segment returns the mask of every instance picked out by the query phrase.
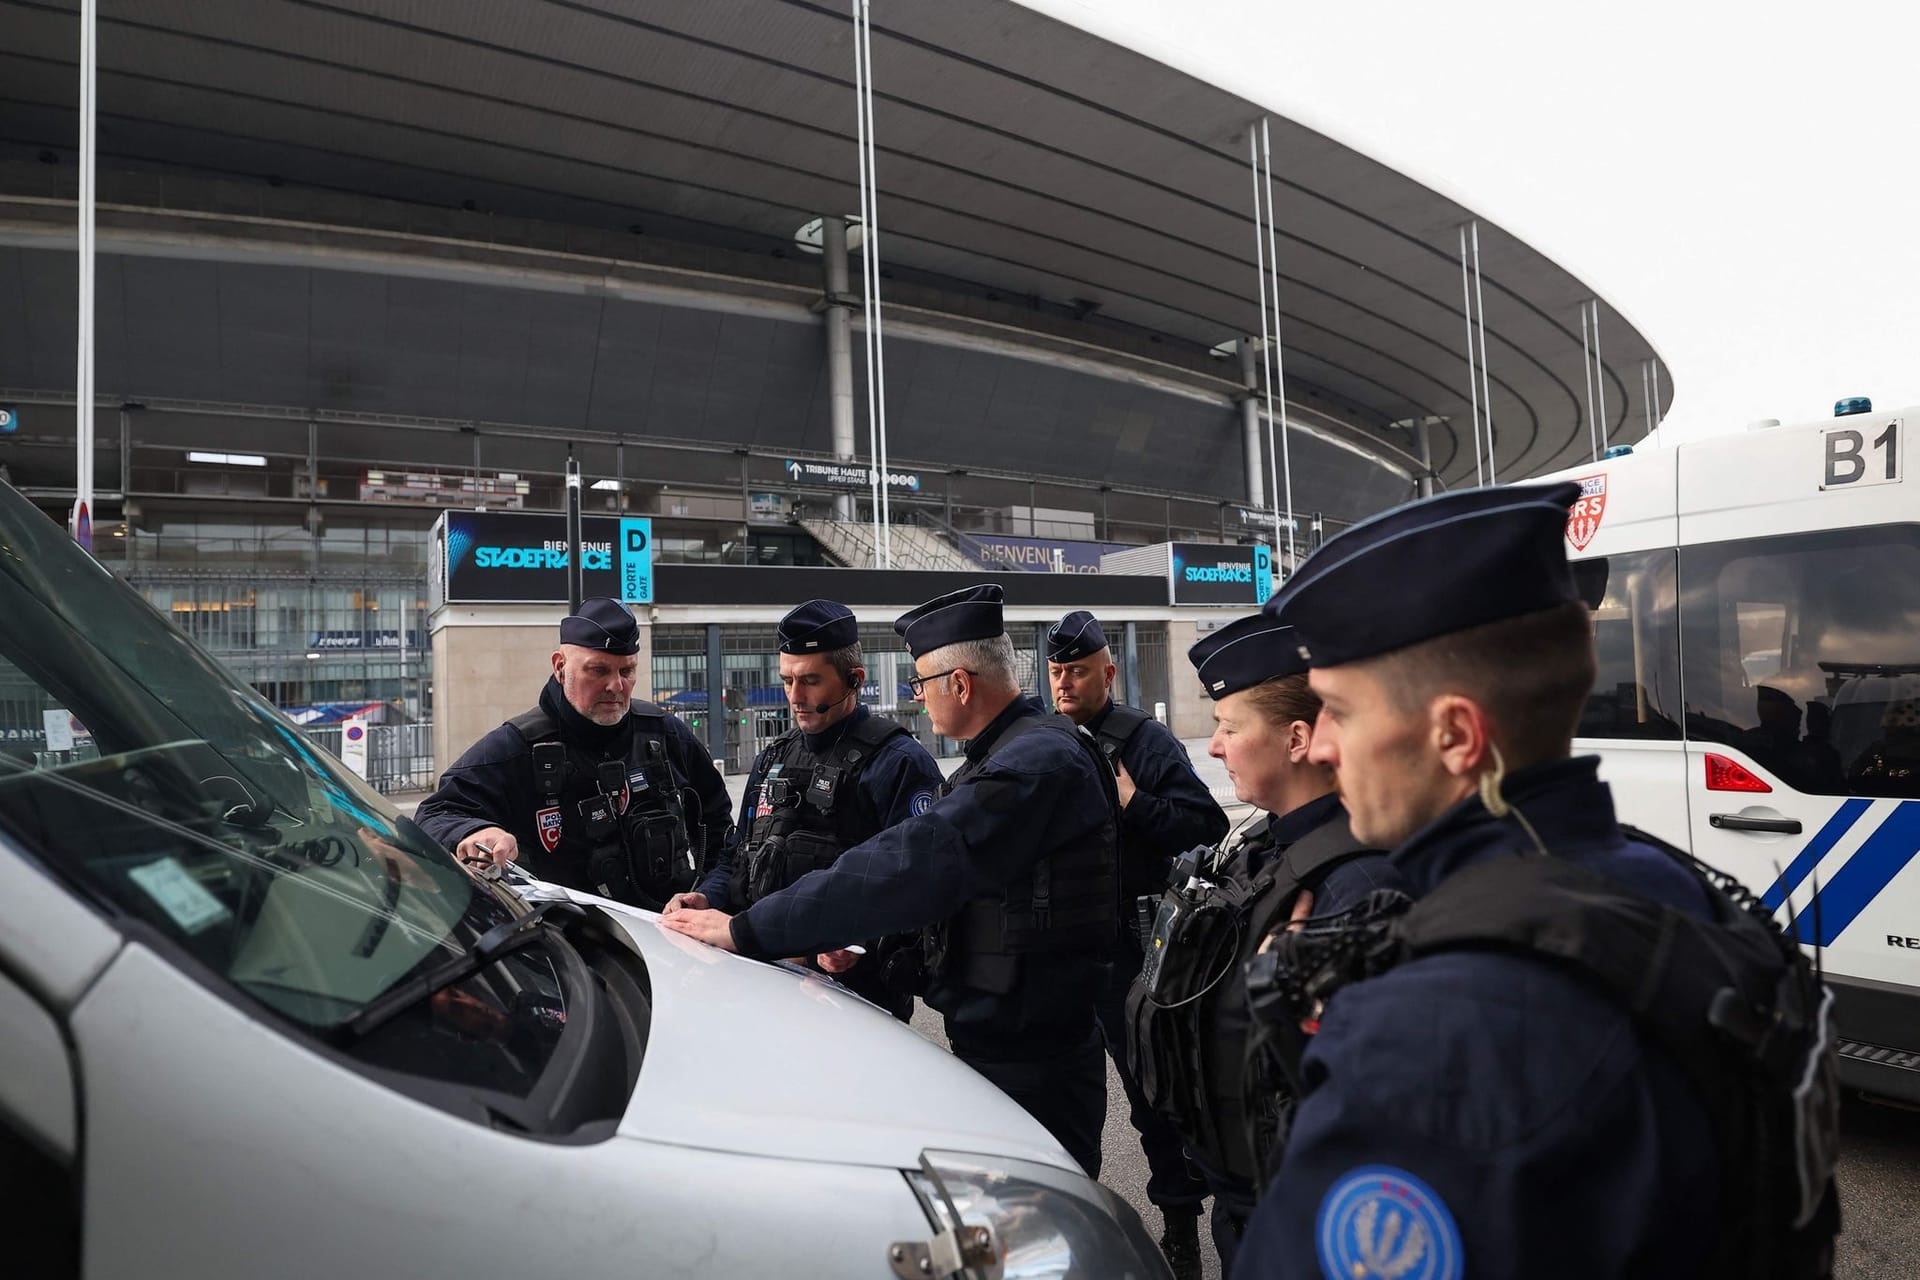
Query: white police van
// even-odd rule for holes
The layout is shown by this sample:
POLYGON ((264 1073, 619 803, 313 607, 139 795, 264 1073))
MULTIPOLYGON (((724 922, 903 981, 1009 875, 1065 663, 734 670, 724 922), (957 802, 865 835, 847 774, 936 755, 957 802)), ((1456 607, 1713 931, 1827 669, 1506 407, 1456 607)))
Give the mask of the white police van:
POLYGON ((1920 1102, 1920 726, 1920 496, 1911 486, 1920 408, 1874 414, 1866 401, 1842 401, 1833 420, 1788 428, 1768 423, 1742 434, 1633 453, 1559 473, 1584 487, 1566 526, 1570 551, 1595 612, 1598 677, 1581 723, 1575 752, 1598 752, 1624 820, 1664 837, 1746 882, 1817 953, 1836 992, 1843 1080, 1866 1091, 1920 1102))
POLYGON ((654 914, 546 886, 479 880, 102 568, 12 488, 0 483, 0 1220, 6 1224, 5 1275, 153 1276, 662 1277, 1039 1277, 1166 1280, 1170 1273, 1135 1211, 1090 1178, 1027 1112, 972 1069, 820 975, 745 961, 663 930, 654 914))

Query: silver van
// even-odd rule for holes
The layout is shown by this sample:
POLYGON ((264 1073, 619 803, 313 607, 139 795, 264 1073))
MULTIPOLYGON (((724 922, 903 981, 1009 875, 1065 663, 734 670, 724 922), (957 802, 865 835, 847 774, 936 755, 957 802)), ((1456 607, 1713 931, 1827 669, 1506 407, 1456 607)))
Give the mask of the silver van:
POLYGON ((86 1276, 447 1276, 1164 1277, 1166 1268, 1134 1211, 1083 1174, 1044 1129, 983 1079, 883 1013, 819 978, 722 954, 663 932, 654 916, 590 897, 478 881, 80 550, 17 493, 0 485, 0 1190, 8 1209, 10 1255, 86 1276))

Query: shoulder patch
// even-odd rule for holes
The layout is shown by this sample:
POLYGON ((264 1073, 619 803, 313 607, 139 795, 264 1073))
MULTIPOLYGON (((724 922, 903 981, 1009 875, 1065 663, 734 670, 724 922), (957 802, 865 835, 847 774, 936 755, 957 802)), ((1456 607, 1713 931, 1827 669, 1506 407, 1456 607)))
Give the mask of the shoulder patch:
POLYGON ((932 791, 928 790, 916 791, 911 797, 909 804, 911 813, 916 816, 924 814, 930 810, 933 805, 935 797, 932 791))
POLYGON ((1408 1172, 1389 1166, 1368 1166, 1349 1171, 1332 1186, 1321 1201, 1315 1225, 1317 1252, 1326 1277, 1376 1277, 1394 1280, 1460 1280, 1465 1271, 1461 1237, 1450 1211, 1430 1186, 1408 1172))

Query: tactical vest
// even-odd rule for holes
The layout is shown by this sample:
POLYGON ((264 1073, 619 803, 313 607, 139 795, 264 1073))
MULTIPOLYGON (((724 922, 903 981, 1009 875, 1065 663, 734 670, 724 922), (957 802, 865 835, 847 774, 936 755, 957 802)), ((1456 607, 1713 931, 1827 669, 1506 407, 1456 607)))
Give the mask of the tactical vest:
POLYGON ((1053 849, 997 894, 969 901, 954 917, 924 931, 921 950, 927 973, 934 981, 1001 995, 1013 989, 1021 955, 1075 951, 1103 956, 1113 947, 1119 908, 1117 834, 1118 799, 1114 776, 1093 738, 1062 714, 1026 716, 1010 722, 980 762, 966 764, 941 786, 942 797, 1023 735, 1040 732, 1063 734, 1094 760, 1108 806, 1103 822, 1066 846, 1053 849))
POLYGON ((788 886, 807 873, 830 866, 845 849, 861 840, 857 784, 862 771, 890 738, 908 733, 904 726, 869 714, 851 723, 827 751, 817 756, 807 748, 805 732, 794 728, 768 746, 754 766, 760 780, 753 818, 733 857, 732 898, 738 911, 788 886))
POLYGON ((1203 867, 1191 890, 1183 880, 1164 895, 1142 975, 1130 990, 1126 1007, 1130 1057, 1140 1089, 1155 1108, 1169 1117, 1188 1146, 1209 1168, 1247 1185, 1258 1185, 1279 1137, 1285 1082, 1248 1054, 1250 1024, 1242 969, 1262 940, 1287 922, 1299 892, 1345 861, 1373 852, 1353 838, 1343 810, 1250 873, 1251 853, 1272 847, 1269 822, 1210 871, 1203 867))
POLYGON ((1628 1013, 1643 1036, 1671 1055, 1710 1115, 1721 1170, 1717 1249, 1707 1276, 1789 1280, 1830 1276, 1839 1216, 1833 1173, 1838 1154, 1839 1098, 1829 990, 1768 908, 1735 880, 1646 834, 1624 828, 1631 839, 1663 849, 1697 876, 1713 906, 1712 919, 1699 919, 1639 895, 1592 870, 1557 858, 1521 855, 1472 865, 1408 907, 1404 895, 1380 894, 1361 907, 1298 931, 1283 932, 1249 967, 1247 981, 1255 1018, 1276 1033, 1266 1042, 1295 1083, 1304 1044, 1297 1022, 1314 1018, 1342 987, 1420 957, 1457 949, 1526 954, 1580 976, 1628 1013))
POLYGON ((542 848, 534 866, 547 861, 563 871, 552 879, 577 882, 607 898, 656 910, 674 894, 692 888, 697 870, 694 850, 704 845, 689 829, 698 826, 700 806, 684 804, 681 781, 667 756, 664 719, 669 713, 653 704, 636 700, 632 705, 633 730, 625 757, 602 758, 565 740, 553 718, 537 707, 508 721, 528 743, 532 759, 536 799, 532 825, 542 848))

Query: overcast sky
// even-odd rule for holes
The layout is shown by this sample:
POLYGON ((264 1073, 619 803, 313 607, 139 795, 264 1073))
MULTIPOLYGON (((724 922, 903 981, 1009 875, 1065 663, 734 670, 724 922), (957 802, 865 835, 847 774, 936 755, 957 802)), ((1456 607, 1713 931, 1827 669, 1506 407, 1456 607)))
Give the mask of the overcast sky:
POLYGON ((1249 0, 1021 0, 1029 6, 1116 40, 1343 141, 1442 191, 1556 259, 1629 317, 1666 357, 1678 392, 1663 434, 1668 440, 1741 429, 1754 418, 1823 418, 1840 395, 1871 395, 1878 409, 1920 404, 1920 79, 1913 70, 1920 5, 1619 0, 1582 6, 1539 0, 1461 0, 1456 4, 1249 0))

